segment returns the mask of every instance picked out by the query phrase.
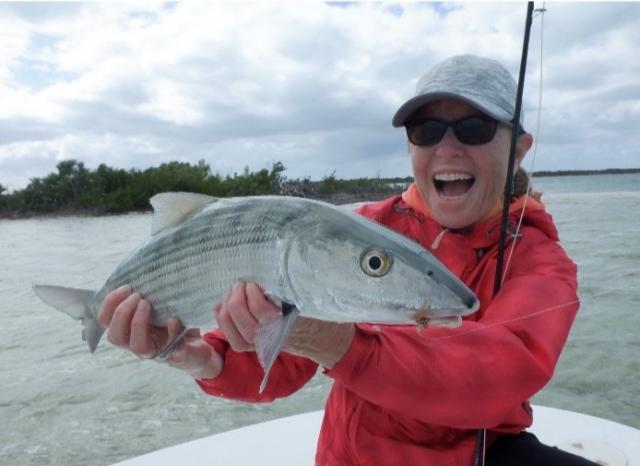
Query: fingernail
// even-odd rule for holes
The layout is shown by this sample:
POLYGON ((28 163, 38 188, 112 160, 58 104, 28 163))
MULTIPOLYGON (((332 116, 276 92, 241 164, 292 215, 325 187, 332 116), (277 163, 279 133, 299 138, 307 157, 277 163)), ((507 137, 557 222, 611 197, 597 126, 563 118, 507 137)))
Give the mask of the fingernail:
POLYGON ((238 281, 234 284, 233 289, 233 291, 237 291, 245 285, 246 284, 242 281, 238 281))
POLYGON ((130 294, 132 290, 131 286, 127 284, 120 287, 116 290, 116 293, 119 295, 125 296, 130 294))
POLYGON ((141 299, 141 297, 139 293, 135 292, 126 297, 125 302, 130 306, 134 304, 135 304, 137 310, 137 307, 141 299))
POLYGON ((247 283, 247 286, 251 285, 253 289, 261 292, 264 293, 264 290, 261 285, 255 282, 251 282, 247 283))
POLYGON ((137 312, 141 312, 147 310, 150 306, 147 300, 141 299, 137 306, 136 311, 137 312))
POLYGON ((228 301, 231 294, 231 291, 227 291, 224 295, 222 300, 223 304, 226 304, 228 301))

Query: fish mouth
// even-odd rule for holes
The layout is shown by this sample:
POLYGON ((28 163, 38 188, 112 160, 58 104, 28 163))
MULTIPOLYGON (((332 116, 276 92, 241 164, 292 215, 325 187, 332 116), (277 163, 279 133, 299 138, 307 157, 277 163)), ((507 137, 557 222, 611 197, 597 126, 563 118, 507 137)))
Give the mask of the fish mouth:
POLYGON ((470 191, 475 182, 475 178, 470 174, 463 172, 443 172, 443 173, 434 174, 433 181, 434 186, 440 197, 445 198, 455 198, 462 197, 470 191))

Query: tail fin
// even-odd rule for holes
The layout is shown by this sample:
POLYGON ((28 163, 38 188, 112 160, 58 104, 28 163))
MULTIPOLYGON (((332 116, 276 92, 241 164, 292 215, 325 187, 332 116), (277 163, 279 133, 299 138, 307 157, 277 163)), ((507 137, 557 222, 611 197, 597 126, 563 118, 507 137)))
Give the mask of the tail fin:
POLYGON ((33 288, 38 297, 47 304, 65 313, 74 319, 82 321, 84 327, 82 333, 83 341, 87 341, 91 353, 94 352, 105 329, 102 325, 98 323, 91 311, 91 303, 96 293, 92 290, 69 288, 57 286, 43 285, 34 285, 33 288))

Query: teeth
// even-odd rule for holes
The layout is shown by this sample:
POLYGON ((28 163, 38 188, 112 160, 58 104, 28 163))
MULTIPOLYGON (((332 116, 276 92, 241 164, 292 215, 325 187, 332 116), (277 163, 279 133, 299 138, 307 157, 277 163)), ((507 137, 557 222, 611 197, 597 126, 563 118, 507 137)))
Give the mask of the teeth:
POLYGON ((457 173, 453 172, 455 173, 444 173, 436 174, 435 177, 434 177, 436 181, 447 181, 468 180, 473 179, 473 177, 467 174, 463 173, 457 173))

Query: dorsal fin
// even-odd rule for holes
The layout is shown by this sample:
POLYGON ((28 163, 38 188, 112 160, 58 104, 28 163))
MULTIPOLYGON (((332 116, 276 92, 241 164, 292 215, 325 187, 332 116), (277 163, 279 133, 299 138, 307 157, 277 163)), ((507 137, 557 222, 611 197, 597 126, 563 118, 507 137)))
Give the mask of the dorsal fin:
POLYGON ((167 192, 154 195, 149 201, 154 210, 152 222, 152 236, 165 229, 179 224, 195 211, 217 200, 217 198, 208 195, 185 192, 167 192))

